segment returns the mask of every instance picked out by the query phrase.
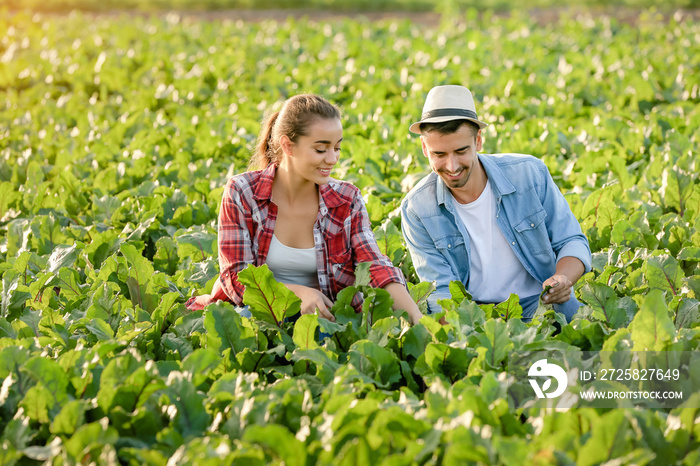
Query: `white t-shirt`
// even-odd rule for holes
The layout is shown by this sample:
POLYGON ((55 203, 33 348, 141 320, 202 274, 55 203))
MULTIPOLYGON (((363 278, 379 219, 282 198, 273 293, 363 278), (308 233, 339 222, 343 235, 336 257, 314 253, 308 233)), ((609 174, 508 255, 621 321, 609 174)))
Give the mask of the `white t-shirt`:
POLYGON ((504 302, 512 292, 523 298, 539 294, 542 288, 541 284, 529 274, 517 257, 496 223, 496 200, 489 180, 486 187, 478 199, 468 204, 461 204, 455 199, 454 205, 458 214, 465 226, 470 239, 470 273, 467 288, 475 301, 489 303, 504 302))
POLYGON ((301 285, 315 288, 319 288, 316 260, 316 255, 315 248, 292 248, 281 243, 273 233, 273 235, 266 260, 267 267, 271 270, 276 281, 287 284, 301 285))

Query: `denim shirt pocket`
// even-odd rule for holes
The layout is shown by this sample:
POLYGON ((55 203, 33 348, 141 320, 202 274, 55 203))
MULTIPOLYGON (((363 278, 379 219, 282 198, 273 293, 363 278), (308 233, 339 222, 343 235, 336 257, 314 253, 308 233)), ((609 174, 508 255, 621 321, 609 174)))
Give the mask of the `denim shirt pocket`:
POLYGON ((538 255, 545 254, 549 254, 551 247, 551 242, 544 221, 547 214, 543 208, 525 216, 520 222, 516 223, 513 227, 522 243, 521 244, 534 254, 538 255))
POLYGON ((444 236, 434 239, 434 243, 437 249, 446 259, 455 274, 461 276, 460 272, 463 269, 467 262, 467 255, 465 241, 461 234, 449 234, 444 236))

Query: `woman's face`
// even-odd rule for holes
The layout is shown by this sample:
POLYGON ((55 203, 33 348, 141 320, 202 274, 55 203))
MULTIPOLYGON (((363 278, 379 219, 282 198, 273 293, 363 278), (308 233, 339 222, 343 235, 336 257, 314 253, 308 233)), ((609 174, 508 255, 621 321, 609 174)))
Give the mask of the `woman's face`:
POLYGON ((287 142, 281 140, 286 156, 289 169, 301 177, 316 184, 321 185, 328 183, 332 169, 339 159, 341 142, 343 133, 342 125, 339 119, 332 119, 318 118, 307 127, 307 136, 300 136, 296 142, 292 142, 287 137, 287 142))

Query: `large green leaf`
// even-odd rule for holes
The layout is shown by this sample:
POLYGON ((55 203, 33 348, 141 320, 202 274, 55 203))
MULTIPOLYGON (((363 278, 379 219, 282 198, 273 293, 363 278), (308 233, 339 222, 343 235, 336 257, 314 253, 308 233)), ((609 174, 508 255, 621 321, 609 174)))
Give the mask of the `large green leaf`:
POLYGON ((257 348, 255 330, 251 327, 249 322, 245 321, 233 308, 230 304, 224 303, 216 303, 207 307, 204 316, 204 324, 207 334, 207 347, 222 354, 226 350, 230 349, 233 355, 241 351, 245 348, 257 348))
POLYGON ((612 410, 600 418, 592 427, 591 434, 581 448, 578 455, 577 466, 590 466, 603 463, 613 459, 621 457, 632 450, 633 443, 632 438, 633 433, 628 421, 626 418, 623 410, 612 410))
POLYGON ((477 338, 482 347, 486 349, 485 361, 491 368, 497 368, 504 361, 506 356, 512 345, 508 335, 507 326, 505 322, 499 319, 489 319, 483 326, 483 333, 477 334, 477 338))
POLYGON ((272 273, 266 264, 259 267, 249 265, 237 275, 239 280, 246 287, 243 297, 243 302, 249 306, 253 317, 268 323, 280 326, 286 317, 291 317, 300 311, 301 302, 294 293, 281 283, 276 282, 272 273))
POLYGON ((271 424, 264 426, 252 426, 246 430, 242 440, 261 446, 269 457, 271 461, 296 466, 301 466, 305 465, 307 456, 304 444, 297 439, 292 432, 282 426, 271 424))
POLYGON ((620 301, 615 292, 612 288, 603 284, 596 282, 587 282, 581 289, 581 299, 593 309, 593 317, 604 322, 612 328, 618 328, 628 322, 627 314, 620 304, 620 301))
POLYGON ((398 359, 393 352, 381 347, 376 344, 366 340, 361 340, 354 343, 351 347, 348 353, 349 362, 360 372, 375 380, 378 386, 387 388, 401 380, 401 372, 398 359))
POLYGON ((294 328, 293 340, 297 347, 303 350, 308 349, 312 349, 318 347, 318 343, 316 341, 316 330, 318 327, 318 322, 319 320, 317 315, 309 314, 299 316, 295 323, 294 328))
POLYGON ((648 293, 639 311, 629 325, 635 351, 662 351, 676 338, 676 329, 669 315, 668 306, 665 300, 663 291, 657 290, 653 290, 648 293))
POLYGON ((425 354, 419 357, 414 370, 419 375, 425 376, 431 374, 435 374, 445 376, 449 381, 453 382, 465 376, 470 362, 474 358, 475 354, 470 353, 466 348, 448 345, 441 343, 429 343, 425 349, 425 354))
POLYGON ((666 291, 670 291, 673 295, 679 294, 683 283, 684 274, 683 271, 675 258, 669 255, 662 255, 658 256, 652 256, 645 260, 642 269, 648 285, 652 289, 658 289, 666 291))
POLYGON ((24 307, 27 300, 31 298, 28 287, 23 284, 23 275, 12 269, 6 271, 2 277, 2 289, 0 292, 1 299, 0 310, 0 317, 7 319, 11 321, 18 316, 24 307))

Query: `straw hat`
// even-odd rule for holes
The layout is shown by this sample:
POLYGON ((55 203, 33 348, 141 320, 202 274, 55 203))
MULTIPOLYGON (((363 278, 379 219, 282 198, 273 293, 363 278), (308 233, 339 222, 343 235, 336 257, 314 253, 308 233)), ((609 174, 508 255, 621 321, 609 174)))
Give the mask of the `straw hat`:
POLYGON ((479 120, 476 112, 473 98, 471 92, 467 88, 457 85, 445 85, 435 87, 430 90, 427 96, 423 109, 421 120, 412 124, 409 128, 409 131, 416 134, 420 134, 420 123, 437 123, 462 119, 470 121, 478 125, 481 130, 489 124, 479 120))

